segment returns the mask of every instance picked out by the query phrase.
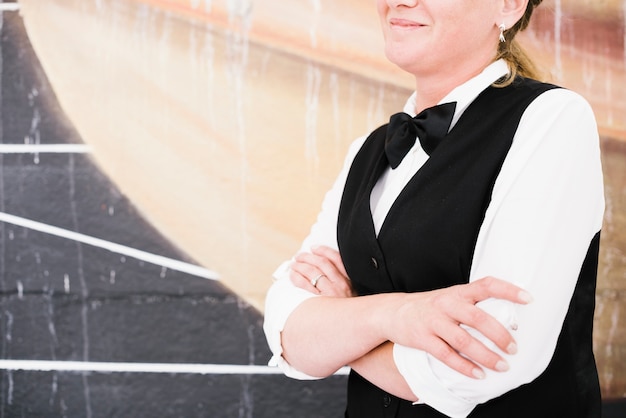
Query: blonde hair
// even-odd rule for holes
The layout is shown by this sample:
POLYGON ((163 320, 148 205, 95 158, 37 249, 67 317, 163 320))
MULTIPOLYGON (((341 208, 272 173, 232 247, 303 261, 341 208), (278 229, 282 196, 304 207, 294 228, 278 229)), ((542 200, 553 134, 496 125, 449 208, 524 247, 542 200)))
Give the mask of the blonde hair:
POLYGON ((502 87, 509 85, 518 76, 540 80, 542 77, 541 73, 536 65, 523 49, 515 37, 517 33, 526 29, 530 21, 533 11, 543 0, 529 0, 525 13, 518 22, 509 29, 504 31, 505 42, 499 42, 498 51, 496 56, 496 60, 503 59, 507 62, 510 72, 508 77, 496 83, 497 86, 502 87))

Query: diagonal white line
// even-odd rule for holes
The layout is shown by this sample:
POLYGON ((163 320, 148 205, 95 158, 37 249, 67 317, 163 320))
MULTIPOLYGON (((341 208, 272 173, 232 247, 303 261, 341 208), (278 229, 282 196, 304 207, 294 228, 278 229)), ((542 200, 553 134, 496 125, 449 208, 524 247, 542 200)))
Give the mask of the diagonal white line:
POLYGON ((219 280, 219 275, 215 272, 196 265, 165 257, 132 248, 93 237, 24 218, 0 212, 0 222, 8 223, 79 242, 104 249, 116 253, 128 256, 170 269, 211 280, 219 280))
POLYGON ((31 153, 90 153, 91 149, 88 145, 82 144, 0 144, 0 154, 31 153))
MULTIPOLYGON (((135 363, 113 362, 93 362, 59 361, 13 360, 0 360, 0 370, 41 371, 95 372, 110 373, 171 373, 184 374, 251 375, 267 375, 284 374, 279 368, 275 367, 256 365, 199 364, 177 363, 135 363)), ((334 373, 338 375, 347 375, 350 369, 345 367, 334 373)))

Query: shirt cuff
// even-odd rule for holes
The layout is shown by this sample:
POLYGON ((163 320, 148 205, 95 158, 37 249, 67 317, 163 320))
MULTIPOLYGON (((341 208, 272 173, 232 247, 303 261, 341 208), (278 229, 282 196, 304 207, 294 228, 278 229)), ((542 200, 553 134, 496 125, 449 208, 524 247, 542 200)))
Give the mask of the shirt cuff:
POLYGON ((433 385, 433 381, 439 381, 432 371, 432 366, 431 361, 438 361, 429 356, 426 352, 397 344, 394 344, 393 353, 395 363, 399 371, 405 379, 410 388, 419 400, 416 404, 426 404, 440 412, 452 418, 464 418, 468 416, 476 406, 476 404, 465 399, 457 396, 448 390, 441 384, 437 384, 433 385))
POLYGON ((292 262, 288 261, 281 264, 274 274, 275 281, 268 291, 266 298, 264 322, 263 327, 269 347, 273 355, 268 364, 270 366, 279 367, 284 374, 291 378, 302 380, 311 380, 320 379, 320 377, 311 376, 301 372, 292 367, 282 356, 283 351, 282 346, 281 335, 288 318, 295 309, 302 303, 307 300, 318 296, 298 287, 294 286, 289 278, 290 264, 292 262))
MULTIPOLYGON (((419 401, 418 403, 424 403, 449 416, 463 418, 470 414, 475 406, 501 393, 497 380, 492 384, 488 381, 480 381, 467 377, 452 369, 431 355, 424 351, 395 344, 393 352, 396 366, 419 401)), ((518 320, 514 303, 491 298, 477 303, 477 306, 495 318, 506 328, 510 331, 517 329, 518 320)), ((486 338, 475 329, 462 325, 468 333, 482 342, 487 348, 503 354, 494 343, 486 338)), ((490 370, 485 370, 488 376, 492 374, 490 370)))

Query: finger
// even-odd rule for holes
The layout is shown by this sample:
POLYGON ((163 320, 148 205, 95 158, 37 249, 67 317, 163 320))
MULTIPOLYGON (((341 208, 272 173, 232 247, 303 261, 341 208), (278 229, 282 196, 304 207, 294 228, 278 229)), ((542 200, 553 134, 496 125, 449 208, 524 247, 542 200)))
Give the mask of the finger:
POLYGON ((495 298, 508 300, 515 303, 524 304, 532 302, 532 296, 525 290, 509 282, 492 277, 485 277, 469 284, 469 286, 463 286, 459 289, 464 297, 470 299, 475 303, 490 298, 495 298))
POLYGON ((295 261, 291 263, 290 267, 292 271, 296 271, 306 278, 313 278, 319 274, 323 274, 320 268, 317 267, 315 263, 311 262, 312 256, 310 253, 302 253, 295 256, 295 261))
POLYGON ((462 356, 458 352, 453 349, 444 341, 438 338, 433 338, 426 343, 425 351, 429 352, 436 358, 451 368, 471 378, 480 379, 485 377, 484 371, 478 366, 468 359, 462 356))
MULTIPOLYGON (((529 294, 513 284, 492 277, 488 277, 479 280, 469 285, 475 289, 470 289, 467 295, 461 297, 468 298, 472 305, 467 305, 465 309, 457 309, 455 318, 460 322, 467 325, 477 330, 490 340, 494 342, 500 349, 510 354, 515 354, 517 351, 517 346, 513 337, 509 331, 498 321, 493 317, 478 307, 472 304, 493 297, 507 299, 519 304, 519 298, 523 299, 521 303, 527 303, 532 299, 529 294)), ((460 288, 461 293, 468 290, 460 288)))
MULTIPOLYGON (((300 272, 304 277, 312 279, 318 276, 324 275, 323 284, 317 283, 317 288, 321 290, 321 294, 326 296, 341 297, 349 297, 353 296, 351 284, 348 278, 341 273, 330 259, 322 255, 318 255, 310 253, 301 253, 296 256, 295 261, 292 265, 293 269, 300 272)), ((329 252, 328 255, 333 256, 332 252, 336 253, 336 259, 341 263, 338 252, 328 248, 329 252)))
POLYGON ((478 307, 473 305, 468 304, 466 305, 460 305, 454 317, 460 323, 473 328, 478 331, 502 350, 510 354, 515 354, 517 351, 517 346, 515 340, 508 329, 496 319, 478 307))
POLYGON ((290 274, 290 278, 295 285, 316 294, 320 294, 319 293, 318 289, 312 285, 310 277, 315 277, 322 273, 314 266, 306 263, 298 262, 293 262, 290 267, 291 272, 290 274))
POLYGON ((485 354, 485 351, 477 346, 471 346, 475 350, 471 353, 467 352, 471 342, 476 341, 472 336, 458 326, 459 323, 476 330, 502 350, 510 354, 515 354, 517 346, 514 339, 510 332, 495 318, 475 305, 472 299, 461 296, 454 296, 454 292, 461 292, 466 285, 451 287, 449 292, 444 289, 432 297, 433 307, 439 312, 443 313, 442 318, 448 317, 449 321, 443 321, 437 325, 437 335, 444 337, 443 332, 448 332, 444 339, 449 342, 452 347, 468 355, 481 355, 485 357, 473 357, 473 360, 490 368, 496 367, 497 362, 503 360, 498 354, 497 358, 490 354, 485 354))
POLYGON ((452 323, 447 326, 442 328, 439 335, 450 347, 470 360, 475 363, 486 367, 493 370, 503 372, 509 369, 508 364, 505 359, 493 351, 486 347, 483 343, 473 336, 465 329, 458 325, 452 323))
POLYGON ((352 290, 346 283, 341 281, 335 282, 331 282, 327 275, 323 275, 317 283, 317 287, 323 296, 340 297, 344 298, 347 297, 353 297, 352 290))
POLYGON ((291 281, 297 281, 299 287, 312 291, 311 288, 316 290, 312 293, 323 294, 327 296, 339 296, 340 289, 334 289, 325 273, 317 267, 312 264, 304 262, 296 262, 291 264, 291 271, 295 278, 291 281))
POLYGON ((316 288, 321 295, 326 296, 336 297, 345 296, 342 289, 338 286, 331 282, 325 274, 321 273, 310 280, 310 284, 316 288))
MULTIPOLYGON (((300 253, 295 258, 296 262, 306 264, 313 267, 317 270, 322 274, 324 274, 333 282, 341 280, 345 280, 340 271, 336 267, 332 261, 326 257, 310 253, 300 253)), ((304 275, 307 277, 313 277, 315 276, 309 275, 304 275)))
POLYGON ((343 276, 348 277, 348 275, 346 271, 340 254, 338 251, 326 246, 320 246, 312 249, 313 254, 321 256, 326 258, 331 261, 334 266, 343 276))
POLYGON ((304 276, 299 272, 292 269, 290 275, 290 279, 295 286, 306 290, 312 293, 316 294, 320 294, 320 290, 312 285, 310 281, 304 276))

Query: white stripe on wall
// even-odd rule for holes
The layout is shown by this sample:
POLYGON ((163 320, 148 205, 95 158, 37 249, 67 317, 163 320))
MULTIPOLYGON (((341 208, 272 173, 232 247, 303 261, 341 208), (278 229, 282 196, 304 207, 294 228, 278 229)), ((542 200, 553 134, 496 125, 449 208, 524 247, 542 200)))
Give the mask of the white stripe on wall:
MULTIPOLYGON (((184 374, 205 374, 228 375, 268 375, 283 374, 279 368, 266 366, 254 365, 197 364, 173 363, 135 363, 113 362, 93 362, 59 361, 10 360, 0 360, 0 370, 29 371, 47 371, 80 372, 123 373, 161 373, 184 374)), ((334 373, 338 375, 345 375, 349 373, 349 368, 345 367, 334 373)))
POLYGON ((165 257, 132 248, 75 232, 1 212, 0 213, 0 221, 34 230, 83 243, 137 259, 173 270, 178 271, 203 278, 213 280, 219 280, 219 275, 215 272, 200 266, 165 257))
POLYGON ((0 12, 5 11, 15 11, 19 10, 20 7, 19 4, 15 3, 3 3, 1 4, 0 5, 0 12))
POLYGON ((84 144, 0 144, 0 154, 32 153, 87 153, 91 152, 90 147, 84 144))

